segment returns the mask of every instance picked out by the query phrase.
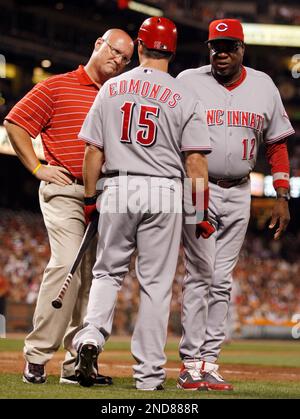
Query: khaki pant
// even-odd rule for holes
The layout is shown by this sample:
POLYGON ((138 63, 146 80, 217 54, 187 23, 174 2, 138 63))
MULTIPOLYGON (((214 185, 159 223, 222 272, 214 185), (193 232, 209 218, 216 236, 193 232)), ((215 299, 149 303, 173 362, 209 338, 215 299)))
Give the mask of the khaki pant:
POLYGON ((50 183, 41 182, 39 193, 40 204, 49 238, 51 253, 51 258, 45 270, 38 298, 33 320, 33 331, 26 337, 24 351, 25 359, 30 363, 44 364, 49 361, 63 342, 64 348, 68 351, 62 366, 61 375, 66 377, 74 374, 74 363, 76 356, 76 352, 72 347, 72 340, 77 331, 81 328, 86 309, 92 276, 92 269, 95 258, 95 247, 88 250, 81 265, 77 270, 65 295, 62 308, 58 310, 52 307, 51 302, 57 295, 75 258, 83 236, 85 227, 83 208, 83 186, 75 184, 64 186, 60 186, 50 183))

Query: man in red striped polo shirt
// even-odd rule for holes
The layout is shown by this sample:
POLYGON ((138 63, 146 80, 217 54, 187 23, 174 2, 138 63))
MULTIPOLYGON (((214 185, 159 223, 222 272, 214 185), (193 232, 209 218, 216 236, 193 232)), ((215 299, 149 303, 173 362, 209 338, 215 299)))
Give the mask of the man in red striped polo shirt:
MULTIPOLYGON (((24 354, 26 362, 23 377, 24 382, 37 384, 46 382, 45 365, 59 348, 62 341, 67 352, 61 373, 60 383, 77 383, 74 371, 74 363, 77 355, 72 347, 72 338, 81 326, 86 309, 88 294, 91 282, 91 272, 94 255, 87 254, 85 260, 77 271, 65 296, 63 308, 58 311, 52 308, 51 302, 57 295, 77 252, 85 230, 84 193, 82 177, 82 167, 85 145, 78 137, 81 126, 99 90, 105 81, 121 72, 130 61, 134 48, 133 41, 127 33, 119 29, 111 29, 95 42, 94 50, 87 64, 71 72, 54 76, 38 84, 18 102, 6 117, 5 124, 10 140, 18 156, 26 168, 41 181, 39 192, 40 204, 48 234, 51 250, 51 257, 43 277, 33 321, 34 329, 25 339, 24 354), (47 166, 40 163, 33 149, 31 138, 35 137, 41 134, 47 166)), ((108 377, 98 376, 95 384, 109 384, 112 380, 108 377)))

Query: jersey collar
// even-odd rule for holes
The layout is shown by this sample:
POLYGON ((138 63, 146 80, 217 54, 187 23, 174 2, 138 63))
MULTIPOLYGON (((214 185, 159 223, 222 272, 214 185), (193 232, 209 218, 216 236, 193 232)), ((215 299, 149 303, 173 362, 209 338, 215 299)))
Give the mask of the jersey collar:
POLYGON ((99 90, 98 86, 91 80, 89 76, 85 70, 83 65, 79 65, 78 69, 75 72, 79 81, 81 85, 89 86, 93 85, 94 86, 99 90))
POLYGON ((247 72, 244 66, 242 66, 242 71, 240 76, 238 80, 237 80, 232 84, 229 86, 224 86, 227 90, 231 91, 241 85, 245 79, 247 75, 247 72))

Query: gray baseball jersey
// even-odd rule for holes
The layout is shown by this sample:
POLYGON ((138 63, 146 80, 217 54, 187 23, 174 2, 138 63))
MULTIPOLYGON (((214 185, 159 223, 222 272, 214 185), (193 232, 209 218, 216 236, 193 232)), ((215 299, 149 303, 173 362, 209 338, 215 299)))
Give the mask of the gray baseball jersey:
POLYGON ((243 82, 236 88, 230 91, 216 81, 211 72, 211 64, 197 69, 191 69, 183 71, 178 76, 185 84, 195 92, 204 105, 212 143, 212 151, 208 157, 209 174, 216 178, 240 178, 249 174, 254 168, 260 143, 264 141, 270 144, 278 141, 294 133, 293 129, 285 110, 278 90, 269 76, 262 72, 246 67, 247 76, 243 82))
POLYGON ((158 70, 139 67, 110 80, 104 84, 88 114, 80 132, 79 137, 92 144, 105 149, 105 164, 103 168, 103 173, 117 172, 121 171, 136 174, 174 178, 181 178, 184 174, 184 166, 182 157, 183 151, 196 150, 206 152, 211 150, 203 105, 196 98, 183 84, 166 73, 158 70))
MULTIPOLYGON (((183 238, 186 260, 187 274, 184 283, 182 318, 183 334, 180 346, 180 355, 183 360, 201 360, 213 363, 217 361, 225 336, 227 315, 232 283, 232 276, 247 229, 250 213, 250 181, 227 189, 210 182, 209 216, 217 231, 208 239, 196 239, 192 226, 184 225, 183 238)), ((210 65, 195 69, 190 69, 183 72, 178 76, 188 88, 192 88, 204 105, 213 150, 208 156, 208 170, 211 177, 219 179, 237 179, 247 176, 255 166, 258 149, 261 142, 274 143, 290 135, 294 132, 284 108, 278 90, 268 75, 250 68, 246 68, 246 78, 237 86, 229 91, 213 77, 210 65)))

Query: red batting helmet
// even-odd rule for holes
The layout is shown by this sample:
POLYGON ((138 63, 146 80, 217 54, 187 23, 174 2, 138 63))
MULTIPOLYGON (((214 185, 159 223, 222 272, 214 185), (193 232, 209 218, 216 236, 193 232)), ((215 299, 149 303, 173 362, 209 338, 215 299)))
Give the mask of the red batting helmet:
POLYGON ((139 30, 137 40, 142 41, 148 49, 170 52, 174 54, 176 50, 177 38, 177 30, 175 24, 170 20, 166 18, 162 17, 152 17, 145 20, 141 26, 139 30))

